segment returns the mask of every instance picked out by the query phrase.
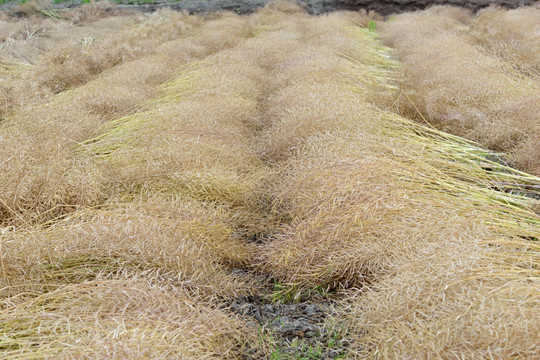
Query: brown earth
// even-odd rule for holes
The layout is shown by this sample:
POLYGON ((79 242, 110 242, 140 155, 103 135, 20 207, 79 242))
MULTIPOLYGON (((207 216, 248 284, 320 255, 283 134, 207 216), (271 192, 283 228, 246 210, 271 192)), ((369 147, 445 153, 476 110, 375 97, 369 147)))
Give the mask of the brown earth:
MULTIPOLYGON (((291 0, 297 2, 311 14, 320 14, 336 10, 358 10, 363 9, 377 12, 383 15, 424 9, 432 5, 448 5, 461 6, 475 11, 493 4, 509 8, 513 8, 539 3, 535 0, 409 0, 291 0)), ((117 6, 122 9, 132 9, 145 12, 152 12, 162 8, 170 8, 191 13, 200 13, 227 10, 242 14, 254 12, 268 3, 272 0, 184 0, 180 1, 160 0, 151 1, 133 0, 124 0, 117 6)), ((81 0, 73 0, 54 5, 53 8, 60 9, 80 6, 81 0)), ((0 6, 0 11, 16 6, 16 0, 0 6)))
MULTIPOLYGON (((515 8, 521 6, 531 5, 538 2, 534 0, 415 0, 411 1, 407 0, 297 0, 308 12, 315 15, 335 10, 358 10, 363 9, 371 11, 375 11, 383 15, 424 9, 432 5, 441 5, 445 4, 465 7, 475 11, 493 4, 509 8, 515 8)), ((271 0, 206 0, 198 1, 187 0, 183 1, 171 3, 166 2, 153 4, 141 5, 120 5, 120 7, 126 7, 130 8, 137 7, 144 11, 153 11, 162 7, 170 7, 177 10, 186 10, 192 13, 211 11, 226 10, 234 11, 238 13, 249 13, 255 11, 259 8, 264 6, 271 0)))
POLYGON ((405 0, 337 0, 336 8, 342 9, 353 10, 362 9, 373 10, 383 15, 408 11, 421 10, 433 5, 449 5, 465 7, 475 11, 493 4, 509 8, 515 8, 521 6, 531 5, 539 1, 529 0, 415 0, 411 1, 405 0))

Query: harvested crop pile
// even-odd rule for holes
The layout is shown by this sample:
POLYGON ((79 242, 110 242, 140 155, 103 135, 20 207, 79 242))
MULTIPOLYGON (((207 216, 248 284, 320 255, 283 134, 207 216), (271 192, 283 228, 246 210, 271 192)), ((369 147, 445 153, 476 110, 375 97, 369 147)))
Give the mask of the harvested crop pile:
MULTIPOLYGON (((313 18, 293 4, 278 1, 247 17, 222 12, 205 18, 169 12, 138 16, 136 29, 133 15, 114 16, 93 4, 94 18, 66 11, 65 17, 90 29, 103 20, 118 29, 117 36, 104 31, 89 54, 73 45, 66 60, 44 68, 63 48, 48 42, 25 66, 12 60, 1 62, 2 92, 14 95, 32 83, 48 95, 43 98, 31 94, 5 106, 0 131, 0 357, 10 359, 66 358, 259 359, 317 358, 534 358, 538 352, 540 284, 538 280, 540 219, 540 178, 507 166, 500 155, 462 138, 416 121, 429 107, 419 88, 406 88, 414 62, 399 52, 418 50, 395 41, 397 61, 375 35, 372 16, 344 11, 313 18), (75 66, 83 72, 56 89, 43 82, 43 73, 69 75, 75 66), (86 67, 90 58, 97 61, 96 72, 86 67), (128 51, 113 45, 126 39, 128 51)), ((421 26, 431 21, 442 24, 438 37, 453 32, 456 43, 503 73, 504 91, 492 93, 486 110, 525 94, 534 106, 536 80, 531 63, 508 57, 478 40, 487 32, 468 13, 445 8, 401 17, 385 25, 385 37, 406 20, 418 16, 421 26)), ((518 164, 518 142, 495 148, 507 152, 518 164)), ((15 46, 32 52, 39 48, 38 38, 15 46)), ((51 29, 71 27, 59 18, 51 22, 51 29)), ((426 121, 443 126, 431 112, 426 121)), ((477 140, 494 141, 491 133, 477 140)), ((7 60, 12 52, 6 50, 0 57, 7 60)))
POLYGON ((110 6, 98 3, 86 5, 70 13, 68 19, 61 21, 46 17, 34 16, 22 19, 7 19, 0 22, 0 40, 2 44, 0 55, 0 66, 10 70, 0 82, 0 89, 4 89, 5 97, 3 110, 0 114, 0 119, 5 117, 11 110, 34 103, 42 103, 54 95, 69 89, 74 89, 94 79, 106 70, 135 59, 153 54, 163 42, 192 35, 192 31, 203 24, 202 19, 181 14, 162 12, 146 18, 130 15, 111 17, 105 12, 110 6))
POLYGON ((204 302, 186 294, 181 290, 165 286, 153 285, 136 279, 124 280, 101 280, 66 286, 53 290, 24 303, 9 307, 9 311, 0 312, 0 323, 4 332, 0 344, 3 359, 86 358, 132 359, 169 358, 198 359, 202 358, 237 359, 241 353, 248 354, 243 348, 247 343, 256 341, 256 335, 249 331, 243 323, 220 310, 207 306, 204 302))
POLYGON ((503 11, 488 10, 480 14, 477 19, 472 19, 466 11, 453 8, 435 7, 427 11, 396 16, 394 20, 385 22, 382 29, 384 43, 395 48, 395 57, 401 61, 404 74, 402 104, 399 110, 401 114, 419 118, 417 108, 430 124, 449 132, 473 139, 493 150, 508 153, 510 163, 520 169, 538 175, 540 170, 540 80, 537 75, 527 77, 520 69, 530 74, 534 74, 538 53, 534 53, 534 45, 527 47, 527 41, 534 43, 538 32, 538 24, 533 24, 538 17, 540 9, 532 8, 517 11, 531 13, 525 20, 532 26, 520 28, 513 24, 514 30, 490 30, 504 27, 512 13, 496 16, 503 11), (520 40, 525 50, 511 51, 520 40), (482 42, 473 34, 483 30, 482 42), (516 58, 510 55, 509 51, 521 58, 516 70, 516 58), (485 44, 489 50, 483 50, 479 44, 485 44), (500 40, 501 32, 505 32, 506 38, 500 40), (490 16, 494 21, 485 19, 490 16))
MULTIPOLYGON (((203 58, 224 48, 233 46, 241 40, 244 21, 233 15, 228 15, 209 22, 195 34, 185 39, 171 40, 160 45, 154 54, 119 65, 100 77, 82 86, 54 97, 48 103, 25 107, 0 123, 3 140, 0 144, 0 153, 3 159, 0 177, 0 222, 8 224, 40 222, 65 214, 81 206, 97 205, 107 197, 107 189, 103 188, 102 175, 92 164, 92 158, 78 156, 79 151, 77 145, 97 135, 97 128, 122 115, 136 112, 147 106, 146 102, 162 92, 159 85, 170 79, 179 68, 189 62, 203 58)), ((175 14, 171 13, 173 23, 179 23, 175 14)))
POLYGON ((507 11, 496 8, 489 8, 480 12, 474 20, 471 25, 474 34, 479 43, 491 54, 500 58, 508 62, 516 69, 525 75, 540 81, 540 6, 536 8, 524 8, 507 11))
POLYGON ((282 225, 260 249, 258 265, 278 281, 302 288, 356 288, 343 311, 353 324, 351 336, 357 341, 351 352, 361 357, 406 358, 533 357, 539 350, 535 340, 540 330, 534 316, 539 297, 537 237, 539 233, 540 218, 532 211, 533 201, 523 196, 493 190, 505 184, 539 185, 537 177, 527 176, 490 160, 490 155, 468 142, 420 125, 378 108, 367 94, 377 94, 378 87, 393 89, 391 71, 395 66, 367 32, 349 33, 339 27, 331 32, 351 47, 334 52, 333 40, 315 52, 324 55, 324 63, 317 63, 307 56, 301 56, 283 73, 296 81, 271 97, 268 112, 275 121, 262 135, 267 155, 279 172, 273 182, 275 210, 284 220, 282 225), (299 69, 310 69, 312 77, 295 77, 299 69), (365 62, 366 48, 375 54, 365 62), (359 42, 364 50, 361 54, 355 52, 359 42))
POLYGON ((214 72, 222 60, 235 56, 244 61, 242 49, 214 57, 209 56, 244 42, 247 20, 229 13, 204 23, 190 38, 172 40, 158 46, 154 53, 123 64, 82 86, 54 97, 48 102, 14 112, 2 125, 4 160, 2 203, 4 228, 1 236, 2 252, 1 321, 3 329, 9 329, 0 342, 4 357, 21 358, 65 357, 152 358, 238 358, 249 353, 256 358, 265 345, 259 345, 256 334, 240 319, 222 309, 227 299, 254 293, 254 281, 232 274, 233 268, 246 266, 253 248, 244 241, 244 233, 252 231, 254 216, 247 217, 254 206, 256 192, 249 177, 256 178, 258 160, 242 139, 250 126, 245 123, 253 113, 249 77, 251 73, 240 74, 236 62, 229 62, 220 69, 222 89, 215 87, 219 82, 214 72), (229 103, 234 93, 238 102, 229 103))
POLYGON ((3 259, 4 283, 3 295, 22 297, 28 292, 49 290, 68 283, 78 283, 102 278, 135 276, 141 273, 168 276, 179 286, 183 286, 199 296, 227 298, 250 293, 250 287, 246 282, 227 274, 227 268, 234 265, 241 266, 250 258, 250 247, 233 234, 234 219, 222 208, 188 200, 166 201, 156 199, 148 202, 81 212, 47 228, 37 228, 21 233, 6 233, 4 249, 7 255, 3 259), (29 248, 34 250, 30 253, 26 252, 29 248))

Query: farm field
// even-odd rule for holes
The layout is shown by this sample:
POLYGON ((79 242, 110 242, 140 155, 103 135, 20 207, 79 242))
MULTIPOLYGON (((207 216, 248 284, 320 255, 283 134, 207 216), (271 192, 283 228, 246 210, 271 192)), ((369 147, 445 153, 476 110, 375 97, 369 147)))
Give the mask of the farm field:
POLYGON ((383 18, 375 13, 338 11, 314 17, 290 2, 274 2, 252 14, 242 16, 228 11, 197 16, 165 9, 149 14, 120 11, 111 3, 99 2, 61 11, 32 2, 0 15, 0 359, 537 359, 540 352, 540 69, 540 6, 508 10, 490 7, 473 14, 465 9, 443 6, 383 18))

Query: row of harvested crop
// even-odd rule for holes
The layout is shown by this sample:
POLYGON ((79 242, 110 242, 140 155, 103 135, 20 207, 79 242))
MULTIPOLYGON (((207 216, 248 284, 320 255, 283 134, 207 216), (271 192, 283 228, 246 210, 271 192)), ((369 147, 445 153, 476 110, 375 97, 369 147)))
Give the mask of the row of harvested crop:
MULTIPOLYGON (((246 141, 246 124, 256 113, 257 77, 259 70, 242 48, 231 50, 246 41, 249 21, 229 13, 203 24, 188 36, 161 44, 152 54, 113 68, 107 73, 83 86, 55 97, 47 103, 14 113, 2 125, 2 152, 5 160, 1 183, 2 221, 6 226, 1 236, 0 325, 5 335, 0 340, 1 358, 194 358, 238 358, 252 347, 256 358, 259 350, 256 333, 243 322, 222 309, 224 300, 255 293, 251 281, 232 274, 231 268, 244 266, 252 254, 251 247, 242 240, 257 215, 253 210, 257 169, 261 163, 246 141), (159 85, 172 76, 174 80, 159 85)), ((192 17, 166 12, 164 21, 181 29, 192 17)))
POLYGON ((382 25, 383 42, 395 49, 395 56, 401 61, 404 78, 402 89, 404 94, 398 103, 398 112, 429 123, 439 129, 475 140, 491 150, 508 153, 508 161, 515 167, 536 175, 540 174, 540 8, 536 7, 508 11, 500 9, 487 9, 474 18, 466 10, 455 8, 435 7, 427 11, 400 15, 382 25))
MULTIPOLYGON (((269 154, 276 161, 277 175, 272 187, 276 210, 286 221, 263 248, 259 256, 260 268, 279 280, 304 287, 327 286, 338 289, 347 289, 341 314, 352 322, 356 349, 362 356, 379 358, 500 357, 532 357, 539 349, 534 339, 540 328, 533 318, 539 297, 537 236, 539 232, 540 218, 530 209, 534 201, 494 191, 498 184, 520 181, 538 183, 538 178, 521 176, 510 169, 494 170, 498 165, 489 162, 473 144, 414 123, 372 104, 377 89, 365 74, 376 74, 395 67, 382 52, 367 59, 363 58, 378 46, 366 32, 352 30, 348 37, 339 27, 333 32, 348 40, 345 48, 336 46, 335 39, 325 44, 331 52, 316 51, 325 59, 321 64, 306 55, 286 70, 295 82, 274 95, 269 110, 276 121, 263 134, 269 154), (306 68, 313 75, 309 78, 295 77, 306 68)), ((380 78, 381 88, 393 89, 393 78, 380 78)))
MULTIPOLYGON (((224 310, 225 302, 262 291, 254 275, 261 274, 297 289, 326 288, 335 289, 341 300, 334 317, 346 323, 351 341, 350 355, 376 358, 489 357, 532 357, 537 353, 535 307, 539 297, 537 236, 540 230, 540 218, 532 210, 534 200, 513 193, 515 188, 540 185, 540 180, 491 161, 490 154, 468 141, 423 126, 385 110, 399 94, 396 64, 371 33, 357 26, 368 21, 360 15, 343 12, 312 19, 290 4, 275 4, 247 18, 225 14, 204 24, 191 37, 164 44, 148 61, 160 71, 173 60, 168 54, 197 52, 196 61, 175 63, 174 78, 158 88, 159 79, 137 82, 135 62, 116 67, 97 80, 33 109, 42 119, 32 123, 25 111, 15 113, 1 130, 12 146, 3 148, 13 172, 22 164, 24 176, 8 173, 2 186, 12 191, 2 199, 4 228, 1 238, 0 323, 7 336, 0 341, 4 357, 16 357, 201 358, 264 358, 272 345, 271 337, 257 338, 257 331, 243 319, 224 310), (139 91, 148 85, 158 96, 138 97, 128 116, 92 116, 77 107, 89 89, 111 88, 117 83, 139 91), (20 178, 32 185, 22 197, 20 178), (222 46, 214 47, 216 36, 230 39, 222 46), (262 243, 249 241, 257 234, 262 243)), ((150 69, 143 78, 154 79, 150 69)))
MULTIPOLYGON (((265 212, 265 182, 273 170, 265 166, 260 156, 257 135, 265 125, 266 96, 291 78, 277 79, 272 67, 301 59, 312 45, 304 39, 315 22, 306 15, 283 16, 289 9, 297 13, 298 9, 283 5, 285 12, 268 9, 249 18, 225 15, 202 26, 188 41, 197 43, 199 49, 217 37, 231 39, 213 54, 202 53, 201 60, 176 64, 176 75, 152 93, 162 93, 153 100, 136 102, 138 112, 112 120, 82 112, 78 118, 69 119, 71 109, 90 88, 112 88, 104 85, 119 83, 139 91, 141 84, 119 80, 138 76, 131 62, 115 68, 100 78, 32 109, 43 116, 41 123, 31 123, 22 111, 12 115, 1 130, 12 145, 24 136, 41 133, 42 137, 24 145, 25 153, 15 162, 7 162, 15 171, 20 163, 29 168, 27 180, 42 187, 40 191, 27 191, 38 201, 28 202, 24 196, 6 196, 4 222, 8 225, 2 235, 2 311, 0 321, 7 334, 1 346, 4 358, 33 357, 76 357, 83 356, 125 358, 237 358, 249 354, 257 359, 266 353, 268 344, 256 338, 257 329, 247 328, 245 322, 223 310, 224 302, 261 291, 253 279, 235 275, 234 268, 250 269, 258 247, 245 240, 272 227, 274 219, 265 212), (39 150, 54 144, 49 153, 39 150)), ((7 174, 5 185, 19 195, 21 179, 15 174, 7 174)), ((187 52, 185 39, 163 45, 166 50, 187 52)), ((155 56, 143 58, 158 67, 171 58, 155 56)), ((6 145, 5 152, 14 155, 17 150, 6 145)), ((328 35, 331 30, 320 29, 319 35, 328 35)))

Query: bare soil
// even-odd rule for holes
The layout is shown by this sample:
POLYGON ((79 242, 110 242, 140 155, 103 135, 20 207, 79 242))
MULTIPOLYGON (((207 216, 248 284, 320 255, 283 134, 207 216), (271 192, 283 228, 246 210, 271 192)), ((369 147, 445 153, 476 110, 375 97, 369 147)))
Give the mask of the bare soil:
MULTIPOLYGON (((358 10, 363 9, 385 15, 410 11, 421 10, 433 5, 451 5, 464 7, 476 11, 493 4, 508 8, 513 8, 535 4, 536 0, 411 0, 295 0, 311 14, 316 15, 336 10, 358 10)), ((172 0, 126 0, 119 3, 118 8, 123 9, 130 9, 145 12, 152 12, 162 8, 170 8, 191 13, 199 13, 219 11, 231 11, 241 14, 251 13, 264 6, 272 0, 172 0)), ((72 0, 53 5, 54 9, 62 9, 80 6, 81 0, 72 0)), ((0 6, 0 11, 8 9, 16 5, 18 1, 12 1, 0 6)))

